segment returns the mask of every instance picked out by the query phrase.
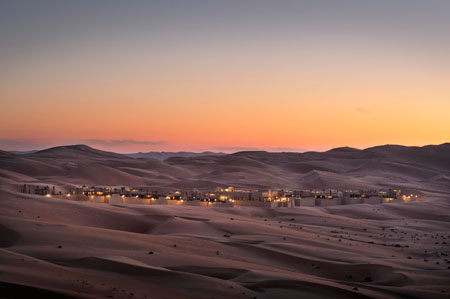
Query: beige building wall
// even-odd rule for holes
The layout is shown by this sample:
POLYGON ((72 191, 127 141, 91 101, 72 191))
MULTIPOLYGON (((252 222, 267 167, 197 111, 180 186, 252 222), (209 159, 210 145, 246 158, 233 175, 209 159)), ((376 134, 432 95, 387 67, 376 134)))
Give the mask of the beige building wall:
POLYGON ((317 206, 331 206, 340 205, 342 201, 341 198, 325 199, 317 198, 315 199, 316 205, 317 206))
POLYGON ((294 199, 295 206, 301 206, 312 207, 316 205, 314 197, 307 197, 303 198, 298 198, 294 199))

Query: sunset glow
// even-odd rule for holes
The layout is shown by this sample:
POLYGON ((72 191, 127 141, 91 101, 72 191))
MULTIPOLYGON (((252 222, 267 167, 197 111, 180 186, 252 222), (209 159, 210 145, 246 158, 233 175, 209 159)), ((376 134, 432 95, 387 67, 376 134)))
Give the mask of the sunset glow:
POLYGON ((363 148, 381 144, 424 145, 448 142, 450 138, 450 3, 446 1, 388 1, 343 1, 338 5, 333 1, 275 1, 194 1, 135 3, 94 1, 71 7, 58 1, 6 2, 1 3, 0 16, 1 37, 0 54, 0 148, 6 150, 28 150, 63 144, 84 143, 103 149, 125 152, 158 150, 233 151, 242 149, 289 150, 323 150, 339 146, 363 148))

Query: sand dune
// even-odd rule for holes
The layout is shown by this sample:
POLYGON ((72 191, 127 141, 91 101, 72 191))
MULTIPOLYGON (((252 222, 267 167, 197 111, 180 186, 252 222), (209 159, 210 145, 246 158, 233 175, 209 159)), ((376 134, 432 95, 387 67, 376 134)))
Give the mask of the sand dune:
POLYGON ((37 291, 53 296, 98 297, 112 296, 120 298, 131 297, 176 298, 226 298, 232 297, 252 298, 343 297, 369 297, 388 298, 409 297, 446 298, 449 291, 448 245, 443 243, 450 241, 450 218, 443 209, 449 200, 422 201, 412 205, 396 204, 377 206, 364 205, 298 209, 218 208, 131 205, 120 207, 98 204, 50 199, 36 196, 1 192, 1 228, 2 238, 0 256, 2 260, 0 278, 9 293, 37 291))
POLYGON ((47 298, 356 298, 448 298, 450 293, 450 233, 449 144, 419 148, 388 146, 363 150, 341 148, 322 153, 284 153, 244 152, 221 156, 176 157, 163 161, 141 158, 137 159, 80 146, 64 147, 23 155, 0 152, 0 285, 4 298, 26 298, 40 296, 47 298), (136 185, 184 188, 226 186, 294 186, 308 188, 352 187, 371 188, 395 186, 413 190, 426 196, 424 200, 407 204, 353 205, 326 207, 279 208, 275 209, 246 207, 218 208, 163 205, 129 205, 117 206, 57 199, 19 193, 20 186, 25 183, 40 184, 60 184, 67 187, 73 184, 136 185))
POLYGON ((446 185, 446 177, 450 172, 450 144, 443 144, 437 146, 415 147, 393 146, 389 145, 361 150, 349 148, 339 148, 324 152, 289 153, 243 152, 227 155, 180 157, 171 157, 163 161, 147 158, 136 159, 123 155, 98 150, 82 145, 57 147, 42 151, 19 155, 3 151, 0 160, 0 177, 9 179, 14 175, 16 181, 21 183, 36 180, 46 183, 55 183, 111 185, 144 185, 177 187, 208 187, 212 184, 223 185, 234 185, 238 187, 292 187, 305 188, 342 187, 361 188, 365 186, 373 188, 400 187, 431 191, 437 186, 446 185))

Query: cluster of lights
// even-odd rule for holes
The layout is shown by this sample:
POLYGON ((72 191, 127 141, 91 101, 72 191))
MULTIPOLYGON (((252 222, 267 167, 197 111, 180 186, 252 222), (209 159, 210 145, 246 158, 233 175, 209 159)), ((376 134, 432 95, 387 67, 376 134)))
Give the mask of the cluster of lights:
MULTIPOLYGON (((235 201, 230 194, 205 193, 203 194, 212 196, 208 199, 207 206, 211 206, 216 202, 229 202, 234 203, 235 201)), ((111 198, 113 196, 108 192, 104 192, 98 191, 94 192, 88 191, 90 192, 82 192, 83 195, 86 195, 92 199, 93 199, 97 196, 103 196, 107 198, 111 198)), ((290 198, 286 196, 286 192, 282 195, 279 193, 282 196, 271 196, 264 198, 265 200, 279 202, 286 202, 290 200, 290 198)), ((168 200, 178 199, 181 204, 187 199, 184 199, 180 196, 174 196, 182 193, 180 191, 176 191, 166 196, 167 201, 168 200)), ((414 194, 407 195, 407 194, 400 195, 405 203, 415 199, 418 200, 419 196, 414 194)), ((141 196, 139 195, 127 194, 120 194, 122 199, 129 196, 134 197, 137 199, 141 196)), ((145 197, 150 199, 152 202, 158 199, 147 193, 145 197)), ((229 192, 233 192, 235 188, 231 188, 221 189, 221 191, 229 192)), ((329 199, 335 198, 331 195, 323 194, 321 197, 329 199)), ((385 202, 389 203, 395 199, 393 198, 387 198, 383 195, 385 202)), ((66 196, 69 198, 72 194, 76 193, 67 192, 66 196)), ((370 197, 370 195, 360 194, 359 197, 370 197)), ((322 191, 311 190, 312 193, 321 193, 322 191)), ((378 194, 387 194, 387 192, 383 191, 378 191, 378 194)), ((49 198, 53 196, 49 193, 44 195, 49 198)), ((352 192, 355 190, 344 190, 347 192, 352 192)), ((397 196, 401 194, 399 190, 393 190, 398 191, 397 196)), ((284 191, 287 192, 291 192, 288 190, 284 191)), ((271 193, 269 189, 269 196, 271 193)), ((195 199, 195 195, 193 198, 195 199)))
POLYGON ((411 194, 410 195, 406 196, 408 195, 402 195, 402 196, 405 201, 408 201, 412 198, 416 198, 417 200, 418 196, 419 195, 415 195, 411 194))

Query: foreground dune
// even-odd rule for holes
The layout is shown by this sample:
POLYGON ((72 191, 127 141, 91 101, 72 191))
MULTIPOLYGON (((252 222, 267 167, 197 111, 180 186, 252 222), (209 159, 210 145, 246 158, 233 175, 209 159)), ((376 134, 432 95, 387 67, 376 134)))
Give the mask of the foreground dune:
POLYGON ((450 294, 450 233, 449 198, 429 196, 425 201, 406 204, 336 206, 328 208, 289 208, 271 209, 244 207, 219 208, 155 205, 151 206, 137 205, 116 206, 54 199, 17 193, 3 189, 0 194, 0 247, 0 282, 3 296, 7 298, 37 296, 50 298, 75 297, 98 298, 102 297, 125 298, 350 298, 368 297, 389 298, 407 297, 418 298, 448 298, 450 294))

